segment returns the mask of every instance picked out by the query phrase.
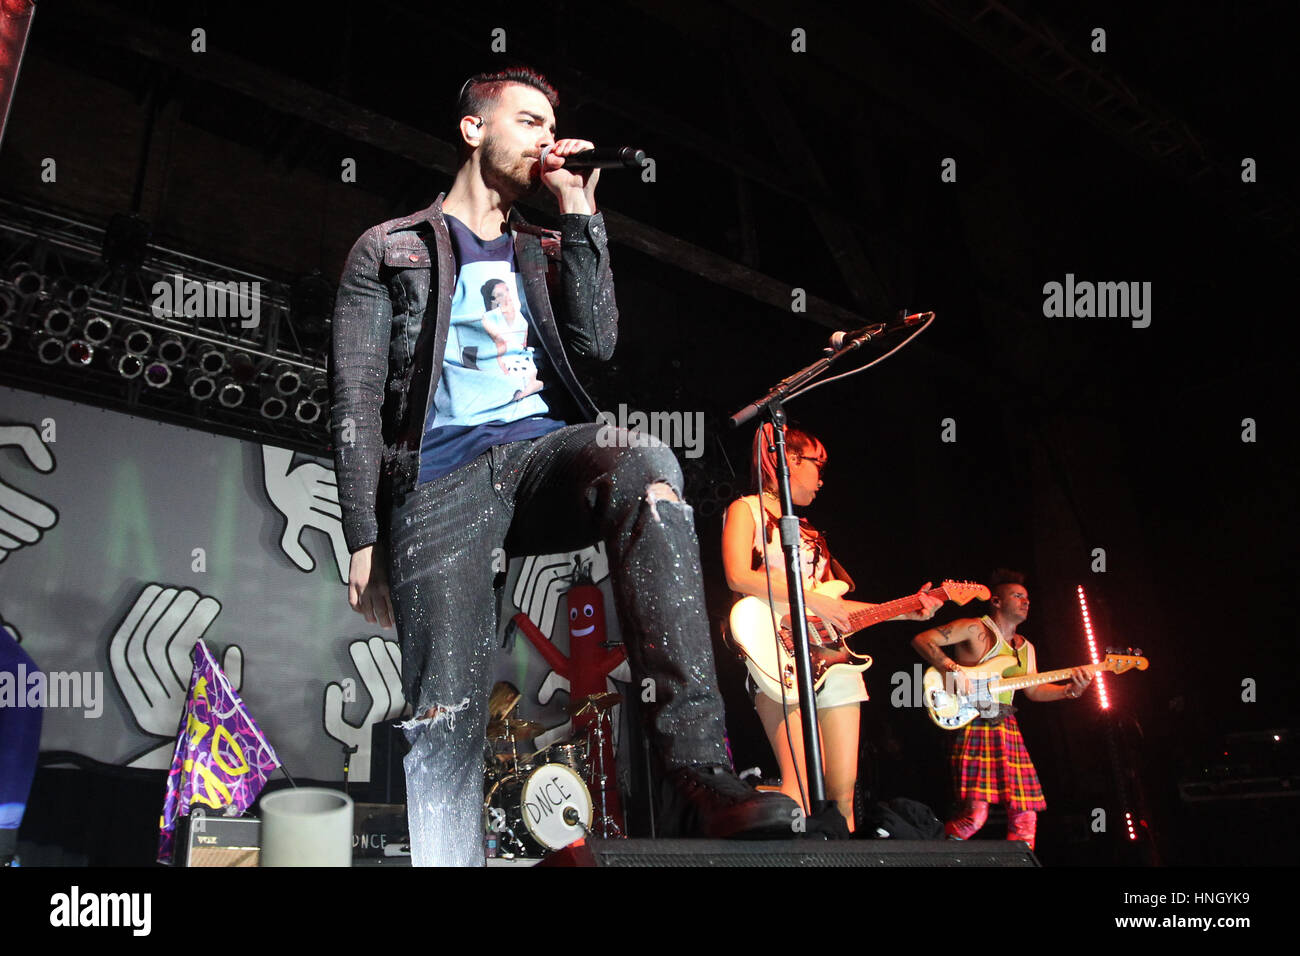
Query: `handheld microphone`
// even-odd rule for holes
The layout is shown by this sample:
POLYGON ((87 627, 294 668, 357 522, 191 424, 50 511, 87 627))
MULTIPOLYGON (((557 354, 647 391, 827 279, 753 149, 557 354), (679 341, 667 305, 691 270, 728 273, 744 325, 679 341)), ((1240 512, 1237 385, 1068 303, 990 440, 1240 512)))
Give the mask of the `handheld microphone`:
MULTIPOLYGON (((628 147, 601 147, 581 151, 565 157, 561 157, 564 161, 564 168, 575 169, 640 168, 646 159, 644 150, 628 147)), ((554 146, 547 146, 541 151, 540 160, 544 166, 548 154, 553 150, 554 146)))

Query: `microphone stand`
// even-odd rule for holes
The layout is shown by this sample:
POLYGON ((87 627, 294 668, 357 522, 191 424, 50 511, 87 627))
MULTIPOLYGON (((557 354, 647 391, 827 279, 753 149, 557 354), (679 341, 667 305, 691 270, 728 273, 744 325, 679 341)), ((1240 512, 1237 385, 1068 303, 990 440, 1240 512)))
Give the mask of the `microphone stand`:
POLYGON ((823 760, 813 684, 800 555, 800 533, 790 488, 790 472, 785 452, 786 415, 783 401, 823 374, 844 353, 855 350, 890 329, 883 323, 847 334, 838 349, 827 347, 825 356, 783 380, 764 396, 731 417, 728 423, 734 428, 746 423, 761 413, 773 426, 776 469, 781 515, 778 521, 782 549, 785 558, 787 590, 804 748, 810 816, 816 816, 829 805, 826 795, 823 760))

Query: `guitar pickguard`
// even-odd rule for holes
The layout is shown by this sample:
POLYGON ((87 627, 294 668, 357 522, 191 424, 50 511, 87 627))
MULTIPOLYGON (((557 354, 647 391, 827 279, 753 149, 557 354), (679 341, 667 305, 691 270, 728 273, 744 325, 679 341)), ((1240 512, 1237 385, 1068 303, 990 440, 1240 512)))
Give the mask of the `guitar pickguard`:
MULTIPOLYGON (((809 639, 811 644, 816 647, 843 646, 838 633, 829 627, 819 618, 810 616, 807 620, 809 632, 809 639)), ((786 615, 780 619, 780 638, 787 654, 793 656, 794 652, 793 636, 790 617, 786 615)))
MULTIPOLYGON (((809 632, 809 650, 813 682, 815 686, 832 665, 865 660, 849 649, 837 632, 818 617, 809 616, 807 620, 809 632)), ((794 658, 794 642, 788 614, 780 620, 780 639, 787 656, 794 658)), ((782 677, 788 688, 793 686, 795 669, 792 661, 786 667, 786 674, 782 677)))

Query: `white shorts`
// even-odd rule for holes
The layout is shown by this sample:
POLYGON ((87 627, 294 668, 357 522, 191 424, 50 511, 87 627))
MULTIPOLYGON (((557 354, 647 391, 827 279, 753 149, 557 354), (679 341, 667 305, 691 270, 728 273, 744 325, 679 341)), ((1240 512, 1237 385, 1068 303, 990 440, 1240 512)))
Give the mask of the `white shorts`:
MULTIPOLYGON (((818 710, 824 710, 853 703, 868 701, 869 697, 864 682, 862 673, 841 669, 829 675, 816 695, 816 705, 818 710)), ((747 674, 747 683, 752 697, 761 692, 779 704, 782 698, 765 693, 747 674)), ((790 691, 786 698, 787 711, 798 708, 797 692, 790 691)))

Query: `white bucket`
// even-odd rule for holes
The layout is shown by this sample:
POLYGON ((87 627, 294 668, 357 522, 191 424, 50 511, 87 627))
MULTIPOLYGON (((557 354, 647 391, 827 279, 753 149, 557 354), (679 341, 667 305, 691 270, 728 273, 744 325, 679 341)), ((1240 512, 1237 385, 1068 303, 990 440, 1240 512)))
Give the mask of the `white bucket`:
POLYGON ((260 865, 266 867, 314 866, 319 867, 350 867, 352 858, 353 800, 343 792, 323 788, 299 788, 283 790, 264 796, 261 801, 259 815, 262 823, 260 865))

